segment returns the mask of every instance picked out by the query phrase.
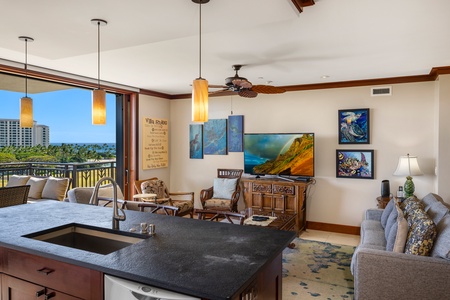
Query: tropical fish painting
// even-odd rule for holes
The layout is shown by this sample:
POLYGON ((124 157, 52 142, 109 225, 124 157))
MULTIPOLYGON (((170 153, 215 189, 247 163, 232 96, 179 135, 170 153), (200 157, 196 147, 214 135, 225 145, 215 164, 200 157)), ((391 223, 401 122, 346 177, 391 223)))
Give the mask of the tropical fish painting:
POLYGON ((367 108, 365 109, 353 109, 339 110, 339 144, 369 144, 370 142, 369 135, 370 137, 369 109, 367 108))
POLYGON ((374 150, 336 150, 336 177, 346 178, 369 179, 374 179, 374 150))

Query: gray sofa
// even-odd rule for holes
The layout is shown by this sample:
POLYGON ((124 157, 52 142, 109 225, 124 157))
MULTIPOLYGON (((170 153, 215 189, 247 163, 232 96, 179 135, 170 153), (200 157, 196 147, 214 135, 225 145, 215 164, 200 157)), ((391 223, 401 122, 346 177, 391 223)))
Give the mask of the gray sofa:
POLYGON ((399 299, 427 299, 431 300, 446 299, 450 296, 450 216, 449 209, 450 205, 446 203, 437 195, 430 193, 421 200, 409 198, 397 206, 393 199, 384 209, 370 209, 366 211, 365 218, 361 225, 361 243, 355 250, 351 264, 351 270, 354 276, 355 299, 360 300, 399 299), (425 236, 422 241, 414 235, 418 232, 425 236), (417 206, 422 206, 419 215, 415 215, 417 206))

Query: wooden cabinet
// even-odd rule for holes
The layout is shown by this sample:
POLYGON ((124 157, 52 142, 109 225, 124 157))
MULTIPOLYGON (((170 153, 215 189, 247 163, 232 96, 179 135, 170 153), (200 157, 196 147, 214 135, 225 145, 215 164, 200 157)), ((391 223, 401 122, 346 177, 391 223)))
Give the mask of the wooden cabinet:
POLYGON ((101 272, 38 256, 9 249, 5 248, 0 249, 3 263, 2 270, 2 300, 15 299, 40 299, 37 295, 42 296, 42 299, 103 299, 103 276, 101 272))
POLYGON ((267 212, 270 211, 277 213, 296 214, 295 221, 295 230, 298 234, 306 228, 306 199, 308 186, 312 183, 308 182, 292 182, 279 179, 268 179, 246 178, 242 178, 241 181, 243 184, 243 192, 246 208, 252 208, 254 214, 257 214, 258 210, 267 212))

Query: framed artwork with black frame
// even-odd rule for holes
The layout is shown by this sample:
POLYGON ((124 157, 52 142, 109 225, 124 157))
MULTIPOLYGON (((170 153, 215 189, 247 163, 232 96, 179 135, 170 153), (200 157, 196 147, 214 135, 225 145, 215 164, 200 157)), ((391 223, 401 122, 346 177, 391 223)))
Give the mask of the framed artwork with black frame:
POLYGON ((339 144, 370 144, 370 112, 368 108, 361 109, 344 109, 338 111, 339 133, 339 144))
POLYGON ((347 150, 337 149, 336 152, 336 177, 339 178, 370 179, 374 179, 374 150, 347 150))

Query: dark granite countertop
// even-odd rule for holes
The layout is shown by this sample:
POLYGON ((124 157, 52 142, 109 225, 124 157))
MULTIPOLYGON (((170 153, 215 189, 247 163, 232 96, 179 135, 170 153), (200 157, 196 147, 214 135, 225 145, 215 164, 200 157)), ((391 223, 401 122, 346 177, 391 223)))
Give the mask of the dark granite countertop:
POLYGON ((77 223, 106 228, 111 228, 112 209, 88 205, 51 201, 0 208, 0 246, 14 249, 85 267, 127 279, 194 296, 212 299, 229 299, 254 277, 256 273, 279 254, 295 237, 295 232, 280 231, 256 226, 243 226, 131 211, 126 211, 126 221, 120 222, 120 230, 125 231, 142 222, 155 224, 156 235, 145 240, 107 255, 103 255, 56 245, 23 237, 23 235, 71 223, 77 223))

